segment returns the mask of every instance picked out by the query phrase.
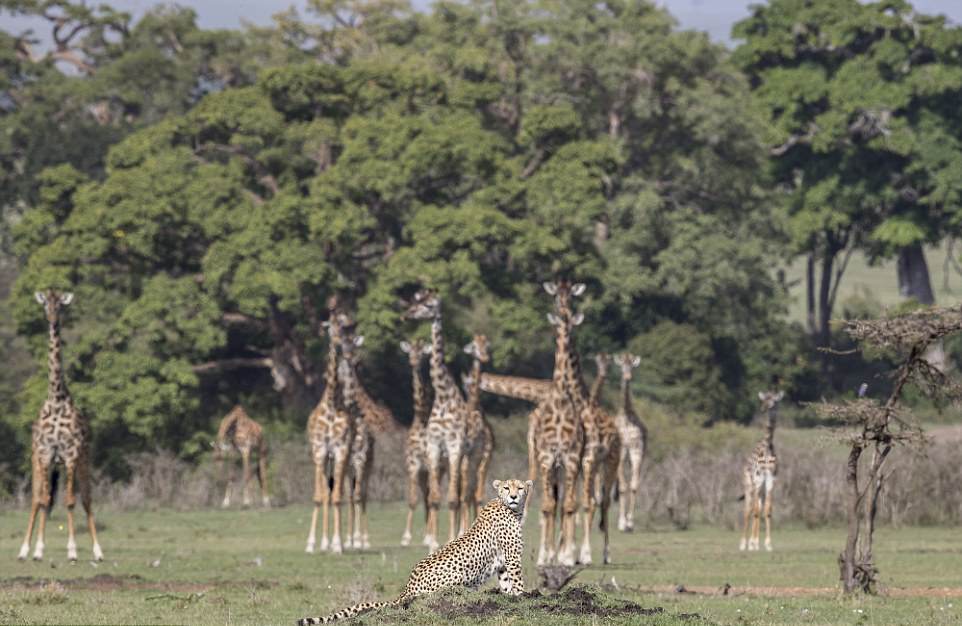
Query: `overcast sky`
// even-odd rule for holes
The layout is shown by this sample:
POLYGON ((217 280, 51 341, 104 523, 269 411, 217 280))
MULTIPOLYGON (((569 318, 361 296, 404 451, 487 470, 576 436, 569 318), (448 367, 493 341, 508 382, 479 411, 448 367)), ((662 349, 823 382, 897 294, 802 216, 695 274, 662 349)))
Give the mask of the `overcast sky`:
MULTIPOLYGON (((747 0, 656 0, 657 4, 666 7, 678 20, 682 28, 707 31, 715 41, 728 42, 732 24, 748 14, 748 5, 758 3, 747 0)), ((258 24, 269 24, 272 15, 293 5, 299 9, 305 6, 304 0, 179 0, 176 4, 192 7, 196 10, 200 26, 204 28, 236 28, 244 20, 258 24)), ((956 24, 962 24, 962 0, 914 0, 913 4, 920 13, 944 13, 956 24)), ((105 0, 107 4, 132 12, 136 17, 159 2, 155 0, 105 0)), ((39 33, 46 34, 34 24, 2 14, 0 18, 0 28, 16 34, 33 25, 39 33)), ((432 0, 411 0, 416 8, 425 9, 430 6, 432 0)))

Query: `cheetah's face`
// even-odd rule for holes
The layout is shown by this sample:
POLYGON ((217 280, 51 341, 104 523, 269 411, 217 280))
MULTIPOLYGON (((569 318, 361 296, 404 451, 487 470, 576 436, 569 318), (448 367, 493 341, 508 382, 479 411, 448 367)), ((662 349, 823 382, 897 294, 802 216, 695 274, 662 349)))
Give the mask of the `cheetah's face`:
POLYGON ((532 487, 532 480, 524 481, 516 479, 510 479, 508 480, 495 480, 493 484, 500 500, 512 511, 523 511, 527 496, 532 487))

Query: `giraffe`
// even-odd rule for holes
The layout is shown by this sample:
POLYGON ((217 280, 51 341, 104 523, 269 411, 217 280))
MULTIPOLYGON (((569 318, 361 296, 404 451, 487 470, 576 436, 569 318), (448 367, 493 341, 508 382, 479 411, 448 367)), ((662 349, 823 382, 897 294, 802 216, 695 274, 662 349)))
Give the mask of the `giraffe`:
MULTIPOLYGON (((418 501, 419 489, 424 502, 426 515, 429 508, 427 500, 427 431, 426 426, 431 407, 428 387, 422 377, 421 364, 424 358, 431 354, 432 346, 417 339, 400 342, 401 350, 408 355, 412 373, 412 382, 414 413, 412 422, 407 434, 405 446, 405 463, 408 475, 408 486, 407 491, 408 511, 405 529, 401 541, 402 546, 410 545, 413 517, 418 501)), ((429 537, 425 534, 425 546, 429 537)))
POLYGON ((625 532, 632 532, 634 528, 634 515, 637 493, 640 486, 642 464, 647 446, 648 436, 646 427, 633 408, 630 386, 633 375, 633 370, 639 366, 640 358, 631 354, 625 353, 617 356, 615 360, 621 370, 621 405, 616 416, 616 421, 622 445, 618 471, 619 516, 618 529, 625 532))
POLYGON ((345 547, 350 548, 366 549, 370 547, 366 506, 367 502, 369 480, 374 457, 374 423, 393 424, 395 419, 387 408, 375 402, 363 388, 357 375, 358 348, 363 344, 364 335, 354 335, 352 330, 346 329, 341 333, 341 359, 338 366, 338 374, 341 382, 344 406, 352 415, 355 425, 355 431, 348 462, 351 480, 350 499, 345 547))
MULTIPOLYGON (((609 544, 609 511, 612 491, 617 481, 617 474, 621 443, 615 419, 600 404, 600 397, 610 360, 608 354, 596 355, 598 372, 590 393, 584 398, 582 418, 585 432, 585 440, 582 461, 582 491, 581 496, 583 523, 583 538, 578 562, 586 565, 592 562, 590 537, 594 513, 598 509, 603 539, 603 563, 611 563, 609 544), (596 494, 600 491, 600 502, 596 500, 596 494)), ((584 387, 578 355, 571 345, 572 374, 574 378, 572 385, 576 392, 583 393, 584 387)))
POLYGON ((740 550, 759 550, 760 515, 764 505, 765 529, 766 533, 765 550, 772 551, 770 525, 775 477, 777 473, 777 462, 773 442, 775 423, 775 407, 784 395, 783 391, 762 391, 757 394, 761 404, 761 410, 766 416, 764 435, 748 458, 743 470, 744 512, 743 534, 740 544, 740 550), (751 535, 749 538, 749 523, 751 519, 751 535))
POLYGON ((242 406, 238 404, 222 419, 219 426, 215 448, 215 458, 221 461, 220 472, 226 483, 225 494, 222 503, 223 508, 229 507, 232 483, 232 472, 228 466, 228 454, 233 450, 237 450, 241 455, 243 470, 243 506, 250 506, 251 498, 249 486, 252 478, 250 464, 251 451, 256 451, 258 459, 257 478, 260 486, 263 506, 270 507, 266 476, 268 449, 267 442, 261 426, 249 416, 242 406))
POLYGON ((51 500, 51 473, 59 462, 64 464, 66 472, 65 497, 68 531, 67 552, 70 562, 78 559, 74 526, 75 483, 80 492, 82 504, 85 511, 95 560, 103 561, 103 553, 98 541, 91 499, 90 434, 89 421, 78 411, 67 388, 63 372, 60 324, 62 309, 73 301, 73 294, 48 290, 34 293, 37 302, 43 306, 48 323, 48 392, 32 431, 32 504, 26 534, 18 556, 23 561, 28 555, 35 521, 39 511, 38 534, 33 555, 35 561, 43 558, 46 517, 51 500))
POLYGON ((341 344, 341 335, 352 322, 346 315, 338 311, 336 298, 329 301, 329 319, 323 323, 329 338, 327 365, 325 371, 325 389, 319 402, 309 416, 307 427, 307 437, 310 444, 315 468, 314 493, 314 507, 305 551, 312 554, 315 548, 318 513, 323 513, 321 551, 329 549, 334 553, 341 553, 340 522, 343 482, 356 429, 356 421, 344 405, 338 369, 341 344), (330 545, 328 541, 328 511, 333 503, 333 530, 330 545), (332 480, 329 487, 328 470, 329 464, 332 480))
POLYGON ((480 407, 480 381, 482 364, 490 362, 487 337, 482 334, 476 334, 464 348, 464 352, 473 357, 472 373, 464 378, 467 385, 468 420, 466 430, 466 442, 460 470, 461 476, 461 502, 459 535, 464 534, 477 514, 485 495, 486 476, 495 442, 493 432, 480 407))
POLYGON ((447 501, 449 509, 449 542, 454 540, 457 526, 457 514, 459 507, 459 484, 461 459, 464 449, 466 428, 469 410, 465 400, 444 362, 444 354, 441 300, 433 290, 423 289, 417 293, 405 314, 407 318, 421 320, 431 319, 432 349, 430 360, 430 374, 435 396, 427 424, 427 451, 428 461, 429 507, 427 527, 429 549, 433 552, 438 548, 438 509, 440 505, 440 480, 442 455, 446 453, 448 464, 448 480, 447 501))

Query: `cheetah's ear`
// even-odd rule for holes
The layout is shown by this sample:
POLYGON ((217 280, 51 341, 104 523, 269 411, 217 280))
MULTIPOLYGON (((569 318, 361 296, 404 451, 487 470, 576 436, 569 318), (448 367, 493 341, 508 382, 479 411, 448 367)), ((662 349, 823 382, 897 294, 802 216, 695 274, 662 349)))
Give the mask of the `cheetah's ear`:
POLYGON ((68 292, 62 294, 60 298, 61 304, 64 306, 68 306, 72 302, 74 295, 72 292, 68 292))
POLYGON ((41 292, 40 291, 36 291, 34 295, 36 300, 39 304, 44 305, 46 304, 46 299, 45 295, 41 292))
POLYGON ((499 491, 503 481, 495 479, 492 484, 496 492, 499 491))
POLYGON ((410 354, 412 347, 409 342, 405 341, 401 341, 400 343, 400 347, 403 352, 407 354, 410 354))

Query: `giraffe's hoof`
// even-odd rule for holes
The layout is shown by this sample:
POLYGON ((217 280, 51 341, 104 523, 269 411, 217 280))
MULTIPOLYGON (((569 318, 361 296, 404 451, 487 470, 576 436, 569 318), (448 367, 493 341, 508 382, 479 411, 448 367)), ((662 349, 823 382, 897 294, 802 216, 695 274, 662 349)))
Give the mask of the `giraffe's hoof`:
POLYGON ((313 554, 315 550, 315 542, 313 541, 309 541, 306 545, 305 552, 309 554, 313 554))
POLYGON ((765 550, 769 552, 773 551, 771 550, 773 549, 771 544, 770 543, 766 543, 765 546, 765 550))
POLYGON ((271 503, 270 498, 265 497, 262 501, 262 506, 265 508, 271 508, 271 503))
POLYGON ((29 544, 23 544, 18 554, 18 560, 22 561, 26 560, 29 555, 29 544))
POLYGON ((411 541, 412 538, 410 533, 409 532, 405 532, 402 536, 401 541, 401 546, 405 547, 410 545, 411 541))
POLYGON ((96 542, 93 546, 93 552, 94 560, 100 562, 104 560, 104 555, 101 548, 96 542))

